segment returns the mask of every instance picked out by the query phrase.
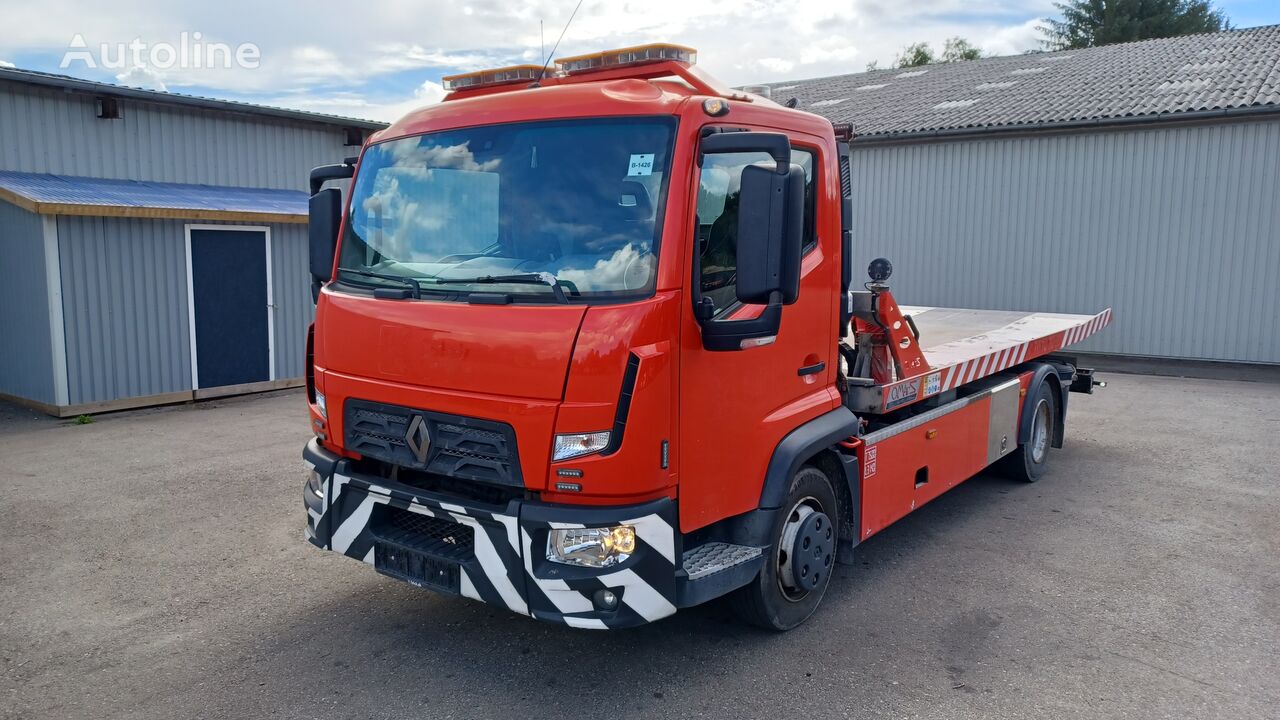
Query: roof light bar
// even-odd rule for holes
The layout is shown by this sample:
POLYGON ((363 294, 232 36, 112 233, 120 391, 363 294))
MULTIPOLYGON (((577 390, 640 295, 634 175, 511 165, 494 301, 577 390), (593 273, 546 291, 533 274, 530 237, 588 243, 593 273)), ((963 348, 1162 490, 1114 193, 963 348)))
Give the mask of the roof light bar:
POLYGON ((557 59, 555 63, 559 70, 566 75, 573 75, 624 67, 667 61, 674 61, 687 67, 696 64, 697 51, 689 47, 671 44, 656 43, 557 59))
POLYGON ((543 67, 539 65, 527 64, 486 70, 443 77, 442 81, 443 87, 446 91, 453 91, 525 82, 532 82, 540 77, 553 77, 558 75, 558 71, 549 69, 542 75, 543 67))

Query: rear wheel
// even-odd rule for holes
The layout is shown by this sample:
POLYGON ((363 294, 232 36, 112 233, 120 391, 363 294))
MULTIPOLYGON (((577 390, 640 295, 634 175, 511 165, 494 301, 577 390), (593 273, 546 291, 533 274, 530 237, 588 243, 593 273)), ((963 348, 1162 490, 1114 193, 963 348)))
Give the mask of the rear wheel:
POLYGON ((1000 461, 1000 467, 1008 477, 1026 482, 1037 482, 1046 470, 1049 455, 1049 450, 1056 431, 1058 421, 1057 400, 1048 382, 1040 385, 1027 410, 1032 416, 1030 437, 1026 443, 1021 444, 1010 454, 1000 461))
POLYGON ((793 477, 782 513, 775 525, 765 564, 756 579, 732 595, 734 610, 746 621, 764 628, 781 631, 798 626, 815 611, 826 591, 834 568, 839 534, 837 500, 829 478, 820 470, 806 465, 793 477))

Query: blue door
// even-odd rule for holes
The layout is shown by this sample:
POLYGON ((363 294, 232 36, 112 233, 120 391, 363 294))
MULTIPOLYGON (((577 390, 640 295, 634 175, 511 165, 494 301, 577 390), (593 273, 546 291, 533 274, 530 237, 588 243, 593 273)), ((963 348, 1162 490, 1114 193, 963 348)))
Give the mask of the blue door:
POLYGON ((190 252, 196 367, 196 388, 211 388, 270 380, 269 314, 266 234, 263 230, 194 229, 190 229, 190 252))

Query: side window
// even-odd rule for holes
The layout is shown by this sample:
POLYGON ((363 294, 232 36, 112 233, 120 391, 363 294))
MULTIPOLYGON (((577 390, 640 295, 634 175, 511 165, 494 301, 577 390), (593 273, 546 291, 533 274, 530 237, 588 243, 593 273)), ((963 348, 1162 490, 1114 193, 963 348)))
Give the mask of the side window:
MULTIPOLYGON (((775 163, 766 153, 726 153, 706 155, 703 163, 698 196, 697 215, 698 224, 699 282, 702 295, 713 299, 717 317, 736 306, 737 234, 737 212, 742 170, 748 165, 757 164, 772 168, 775 163)), ((805 173, 804 253, 816 246, 815 217, 814 159, 812 152, 792 148, 792 163, 801 166, 805 173)))

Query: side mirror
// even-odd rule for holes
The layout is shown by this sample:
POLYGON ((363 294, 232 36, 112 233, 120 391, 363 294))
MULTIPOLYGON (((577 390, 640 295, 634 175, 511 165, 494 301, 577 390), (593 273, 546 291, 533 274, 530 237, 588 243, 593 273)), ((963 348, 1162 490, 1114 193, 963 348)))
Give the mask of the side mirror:
POLYGON ((342 191, 337 188, 320 189, 327 180, 352 178, 355 170, 354 159, 349 159, 345 164, 323 166, 313 169, 310 175, 311 196, 309 202, 308 230, 309 234, 309 264, 312 281, 313 302, 318 300, 321 285, 331 279, 333 264, 337 246, 342 210, 342 191))
POLYGON ((333 265, 341 219, 341 191, 337 188, 327 188, 311 196, 309 204, 308 230, 309 234, 309 264, 313 282, 313 299, 318 299, 318 292, 321 284, 331 279, 333 265))
POLYGON ((772 343, 781 327, 782 305, 794 303, 798 299, 803 229, 804 174, 802 169, 791 165, 790 141, 785 134, 758 132, 727 132, 703 137, 700 149, 702 154, 756 152, 767 153, 777 163, 774 169, 754 165, 743 168, 738 199, 736 297, 742 303, 766 305, 757 317, 738 320, 715 320, 715 306, 710 298, 695 295, 695 316, 701 327, 704 348, 715 351, 740 350, 772 343))
POLYGON ((767 303, 774 292, 780 293, 783 305, 792 304, 798 299, 803 228, 804 173, 799 166, 789 166, 787 173, 781 174, 756 165, 743 168, 738 212, 737 267, 736 297, 740 302, 754 304, 767 303))

